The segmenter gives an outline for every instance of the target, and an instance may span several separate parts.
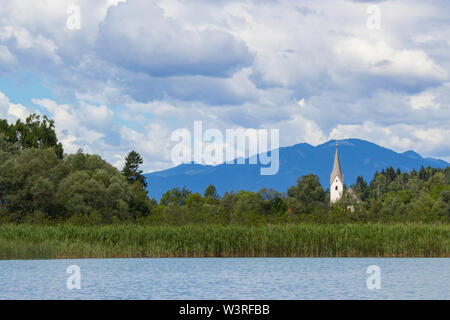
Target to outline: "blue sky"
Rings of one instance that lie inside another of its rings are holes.
[[[423,155],[450,160],[450,3],[446,1],[315,1],[250,1],[165,0],[159,1],[129,0],[29,0],[17,1],[3,0],[0,9],[0,117],[13,121],[32,112],[46,114],[55,119],[58,136],[67,152],[76,152],[78,148],[98,154],[120,168],[127,151],[135,149],[143,155],[147,172],[172,167],[170,134],[178,127],[192,129],[194,120],[202,120],[205,128],[279,128],[281,146],[304,142],[315,145],[334,138],[362,138],[400,152],[412,149]],[[68,29],[67,21],[73,14],[67,10],[72,4],[80,7],[80,29]],[[367,10],[373,4],[379,11],[379,29],[367,27],[372,14]]]

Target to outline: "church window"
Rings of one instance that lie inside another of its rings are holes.
[[[338,190],[338,186],[337,187],[336,185],[335,190]]]

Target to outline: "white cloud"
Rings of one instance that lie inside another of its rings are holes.
[[[21,105],[22,104],[17,104],[11,103],[9,99],[4,93],[0,91],[0,118],[5,119],[10,123],[15,123],[19,119],[24,121],[27,116],[32,112],[32,110]]]
[[[0,68],[7,69],[5,70],[10,70],[12,66],[14,66],[17,62],[16,58],[14,57],[6,46],[2,45],[0,45]]]
[[[80,115],[81,109],[79,109],[67,104],[59,105],[55,101],[48,99],[33,99],[33,103],[46,109],[50,115],[55,121],[56,132],[59,139],[62,142],[66,152],[73,153],[81,148],[88,152],[93,153],[97,152],[95,146],[101,144],[101,140],[105,137],[105,134],[92,128],[96,118],[91,118],[91,121],[87,123],[82,120],[86,118],[84,114]]]
[[[414,109],[435,108],[439,108],[439,104],[436,104],[434,101],[435,96],[428,94],[418,94],[420,95],[415,95],[410,98],[412,108]]]
[[[419,50],[403,49],[397,50],[388,45],[385,41],[370,41],[370,39],[361,39],[352,37],[343,40],[334,48],[337,58],[343,60],[345,66],[352,72],[366,72],[370,74],[395,78],[401,81],[411,80],[412,77],[420,81],[427,80],[433,80],[439,81],[447,79],[447,72],[439,66],[434,63],[423,51]]]
[[[16,118],[21,120],[24,121],[29,114],[29,111],[23,106],[19,104],[14,104],[10,103],[8,111],[8,116],[11,118]]]
[[[124,125],[115,124],[112,116],[114,112],[105,106],[94,106],[82,102],[77,106],[66,104],[59,104],[49,99],[34,99],[33,103],[47,110],[48,114],[54,119],[57,135],[63,145],[65,152],[74,153],[80,148],[89,153],[97,153],[111,163],[121,169],[126,154],[133,149],[138,151],[145,159],[143,168],[147,171],[165,169],[173,165],[170,159],[170,149],[172,145],[170,138],[171,129],[164,122],[152,121],[146,123],[141,133]],[[117,135],[116,139],[110,138]]]
[[[130,0],[126,1],[48,0],[45,6],[33,0],[15,1],[4,0],[0,9],[0,74],[5,77],[26,72],[41,73],[52,80],[53,97],[32,100],[55,120],[58,133],[67,151],[72,152],[81,147],[87,151],[98,153],[120,166],[127,151],[134,147],[144,154],[146,171],[170,167],[170,131],[180,127],[191,127],[194,120],[202,120],[208,128],[280,128],[281,146],[302,142],[317,144],[331,137],[360,137],[397,150],[413,149],[424,154],[450,158],[450,147],[446,141],[450,119],[450,41],[449,3],[442,1],[430,2],[398,0],[378,2],[381,12],[381,29],[374,31],[366,28],[367,2],[343,1],[337,7],[333,1],[278,1]],[[8,98],[0,95],[0,116],[10,119],[22,118],[31,108],[10,102]],[[80,5],[82,17],[82,29],[74,31],[66,29],[67,7],[71,4]]]
[[[357,125],[339,125],[331,131],[329,138],[334,139],[357,138],[365,139],[371,141],[375,141],[379,144],[385,147],[390,148],[398,152],[403,152],[411,149],[419,152],[421,155],[428,156],[436,155],[442,157],[447,157],[450,146],[450,141],[448,138],[450,131],[449,127],[439,128],[433,128],[419,127],[407,124],[402,124],[386,126],[367,121]]]
[[[214,28],[207,28],[196,30],[188,29],[175,20],[165,16],[164,11],[157,5],[151,2],[142,0],[132,0],[109,9],[106,17],[101,25],[96,47],[99,56],[115,64],[137,72],[145,72],[152,76],[161,77],[183,75],[200,75],[226,77],[231,75],[236,71],[251,63],[252,58],[244,42],[234,38],[230,33]]]

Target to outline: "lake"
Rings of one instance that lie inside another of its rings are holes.
[[[139,259],[83,259],[39,260],[0,260],[0,299],[450,299],[450,259],[446,258],[166,258],[143,258]],[[73,279],[76,275],[67,273],[67,268],[72,265],[79,266],[80,289],[68,289],[67,280],[70,276],[70,284],[76,284]],[[370,284],[381,284],[381,289],[368,289],[367,280],[371,276]],[[369,275],[366,269],[374,264],[378,272]]]

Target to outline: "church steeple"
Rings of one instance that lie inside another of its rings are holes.
[[[332,184],[334,179],[338,176],[340,180],[343,184],[343,176],[341,170],[341,169],[338,152],[338,143],[336,139],[336,148],[334,160],[333,168],[332,172],[330,176],[330,185]]]
[[[336,139],[336,148],[333,167],[330,177],[330,202],[333,203],[340,199],[343,193],[343,184],[344,182],[339,159],[338,150],[338,143]]]

